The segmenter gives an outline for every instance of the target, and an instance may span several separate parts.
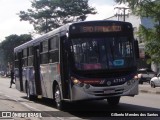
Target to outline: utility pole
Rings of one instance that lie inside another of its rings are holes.
[[[126,14],[126,10],[130,8],[124,7],[116,7],[113,9],[117,9],[118,11],[122,10],[124,12],[120,13],[116,13],[116,16],[118,16],[118,20],[119,20],[119,16],[121,16],[122,17],[123,15],[123,21],[125,21],[125,17],[128,16]]]

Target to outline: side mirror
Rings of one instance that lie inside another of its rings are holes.
[[[135,55],[138,60],[139,56],[139,50],[138,41],[136,40],[134,40],[134,45],[135,49],[134,47],[135,53]]]

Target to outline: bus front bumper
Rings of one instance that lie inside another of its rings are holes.
[[[96,87],[88,84],[84,84],[83,86],[77,85],[73,85],[71,89],[71,101],[83,100],[96,99],[104,99],[108,97],[123,96],[133,96],[138,94],[138,85],[139,81],[137,80],[131,80],[121,85],[115,86]]]

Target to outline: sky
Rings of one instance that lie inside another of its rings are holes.
[[[33,26],[26,21],[20,21],[20,19],[18,15],[17,14],[21,11],[27,11],[27,9],[31,8],[31,1],[33,0],[0,0],[0,17],[1,15],[0,22],[0,42],[6,39],[4,38],[12,34],[18,34],[16,35],[27,34],[32,33],[34,31]],[[114,6],[115,4],[114,0],[89,0],[89,5],[96,8],[96,11],[99,12],[95,15],[88,15],[87,19],[85,20],[98,20],[107,18],[113,16],[114,12]]]

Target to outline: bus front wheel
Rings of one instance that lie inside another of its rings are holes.
[[[55,86],[54,94],[54,98],[56,105],[57,109],[62,110],[63,108],[63,102],[61,98],[61,94],[60,89],[58,85]]]
[[[107,98],[107,100],[108,104],[113,106],[118,105],[119,101],[120,101],[120,97],[109,97],[111,98]]]

